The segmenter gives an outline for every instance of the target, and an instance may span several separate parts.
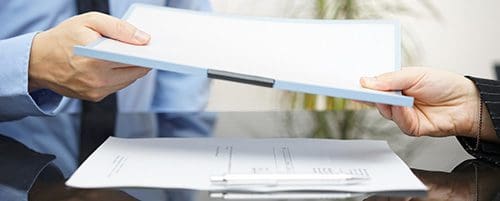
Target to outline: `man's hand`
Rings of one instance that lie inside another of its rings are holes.
[[[29,91],[45,88],[50,89],[62,95],[86,100],[95,101],[101,100],[108,95],[129,85],[139,78],[147,74],[150,69],[105,61],[75,56],[72,51],[74,45],[85,45],[103,36],[131,44],[138,45],[144,45],[149,42],[150,36],[124,21],[107,15],[95,12],[91,12],[73,17],[63,22],[54,28],[36,35],[33,41],[30,57],[29,68]]]
[[[449,136],[453,135],[473,137],[477,136],[479,121],[479,107],[480,102],[479,93],[473,82],[461,75],[429,68],[415,67],[408,67],[399,71],[383,74],[379,76],[371,78],[363,78],[360,80],[362,87],[384,91],[388,91],[401,90],[404,95],[415,97],[414,107],[405,107],[376,104],[377,110],[386,118],[395,122],[404,133],[414,136]],[[483,107],[483,139],[496,140],[491,120],[485,107]]]

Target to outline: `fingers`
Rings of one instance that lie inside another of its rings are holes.
[[[392,111],[392,119],[404,133],[408,135],[417,137],[422,135],[422,134],[419,128],[420,122],[418,121],[420,121],[414,109],[413,108],[398,106],[393,106]]]
[[[98,102],[102,100],[109,95],[128,86],[134,82],[136,81],[134,80],[132,80],[124,83],[108,87],[104,88],[95,89],[86,93],[82,94],[78,94],[77,98],[89,101]]]
[[[110,94],[114,93],[115,92],[125,88],[135,82],[137,80],[130,80],[117,85],[112,86],[104,89],[101,89],[99,93],[102,95],[96,99],[92,99],[89,101],[100,101]]]
[[[382,104],[376,103],[378,104],[375,104],[376,107],[381,115],[385,118],[389,120],[392,120],[393,116],[392,118],[392,109],[390,105]]]
[[[408,135],[413,136],[418,136],[420,135],[417,124],[418,126],[419,121],[414,109],[409,107],[395,106],[388,105],[384,104],[377,104],[375,105],[381,115],[386,119],[394,121],[403,132]]]
[[[115,83],[119,85],[125,83],[126,83],[132,80],[136,80],[146,75],[151,69],[147,68],[140,67],[136,67],[128,66],[130,67],[126,67],[114,68],[110,73],[111,75],[109,76],[110,82]]]
[[[386,73],[375,77],[363,77],[360,79],[360,83],[363,87],[371,89],[384,91],[403,90],[407,89],[411,87],[417,83],[424,75],[423,71],[417,70],[414,68],[403,68],[402,70],[393,72]]]
[[[103,86],[101,87],[93,87],[86,90],[82,93],[78,94],[78,98],[90,101],[96,102],[100,101],[110,94],[122,89],[130,85],[140,78],[147,74],[150,70],[150,69],[139,67],[121,67],[123,68],[118,68],[112,72],[108,74],[102,75],[101,79],[104,80],[99,82],[106,84],[97,84],[97,86]]]
[[[375,107],[375,103],[363,101],[356,100],[352,100],[353,102],[365,105],[371,107]]]
[[[81,62],[80,64],[90,68],[90,67],[94,68],[107,69],[113,69],[117,68],[130,67],[130,65],[116,62],[109,61],[96,59],[91,59],[83,57],[79,57]]]
[[[143,45],[147,44],[150,40],[150,35],[138,29],[132,25],[125,21],[108,15],[96,12],[91,12],[81,15],[84,19],[86,26],[90,28],[104,36],[127,43],[138,45]]]

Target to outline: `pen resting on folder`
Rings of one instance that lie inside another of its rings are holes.
[[[270,186],[281,185],[345,185],[354,184],[369,180],[369,177],[365,176],[361,176],[345,174],[226,174],[221,176],[212,176],[210,179],[212,184],[219,185],[266,185]]]

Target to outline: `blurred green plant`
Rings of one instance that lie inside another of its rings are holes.
[[[382,125],[387,125],[387,121],[377,116],[373,116],[366,118],[367,113],[359,110],[369,108],[363,104],[339,98],[319,96],[318,95],[298,93],[292,93],[290,101],[292,109],[334,111],[338,112],[315,112],[311,114],[315,125],[311,131],[310,137],[319,138],[331,138],[344,139],[363,138],[362,134],[370,134],[370,138],[386,138],[395,133],[400,133],[399,129],[393,125],[389,127]],[[440,19],[441,17],[438,11],[429,0],[408,1],[380,0],[316,0],[314,14],[317,19],[396,19],[405,18],[417,18],[428,16],[434,19]],[[418,45],[412,36],[410,31],[402,23],[402,58],[404,65],[410,65],[415,64],[418,59]]]
[[[419,18],[419,17],[428,16],[435,19],[440,19],[441,17],[438,11],[429,0],[408,1],[380,0],[375,1],[363,0],[315,0],[315,18],[320,19],[386,19],[406,17]],[[300,93],[291,93],[290,104],[292,109],[319,110],[352,110],[365,109],[369,107],[362,104],[339,98],[318,96],[317,95]],[[406,27],[402,25],[402,60],[405,65],[414,65],[418,60],[418,45]]]

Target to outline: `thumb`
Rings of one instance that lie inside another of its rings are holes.
[[[386,73],[375,77],[363,77],[360,79],[360,83],[363,87],[376,90],[387,91],[401,90],[405,90],[413,86],[417,81],[421,79],[423,75],[421,71],[415,70],[411,68],[404,68],[398,71]]]
[[[87,27],[92,29],[102,35],[119,41],[136,45],[143,45],[147,44],[150,40],[150,35],[138,29],[132,25],[125,21],[108,15],[96,12],[90,12],[82,15],[82,16]]]

